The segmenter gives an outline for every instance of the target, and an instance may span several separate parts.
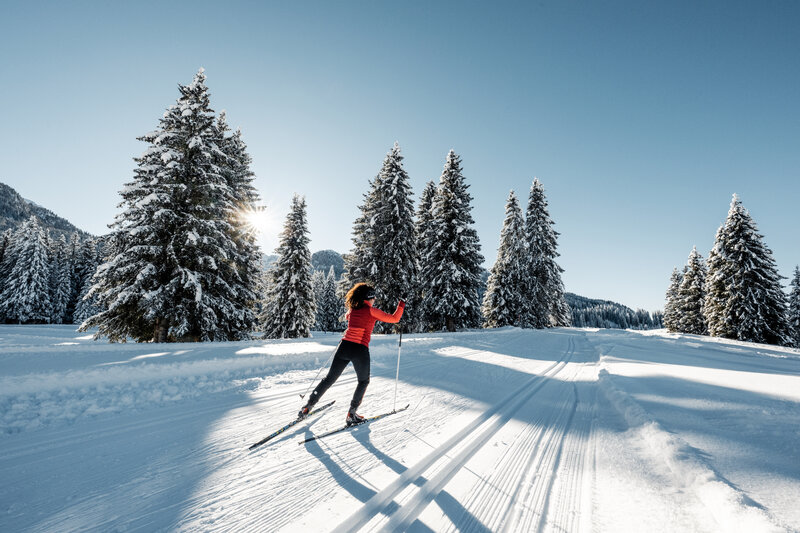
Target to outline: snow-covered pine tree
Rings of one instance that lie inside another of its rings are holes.
[[[51,242],[50,257],[50,271],[49,284],[51,307],[50,323],[56,324],[71,323],[71,316],[68,315],[70,300],[73,291],[72,282],[72,266],[66,238],[63,234]]]
[[[16,259],[17,253],[18,252],[15,248],[15,241],[13,237],[14,233],[10,228],[2,233],[2,239],[3,244],[2,253],[2,258],[0,258],[0,294],[2,294],[5,288]],[[0,323],[5,322],[2,309],[2,305],[0,302]]]
[[[7,262],[6,258],[10,250],[9,245],[11,241],[12,232],[10,228],[0,234],[0,292],[2,292],[3,286],[10,270],[11,261]]]
[[[525,322],[528,305],[523,289],[527,269],[527,254],[523,213],[513,189],[509,195],[505,208],[505,217],[500,237],[497,259],[492,268],[483,302],[484,327],[522,326]]]
[[[275,252],[279,257],[272,271],[272,280],[266,304],[263,327],[266,338],[288,338],[309,337],[311,325],[314,325],[316,311],[315,296],[311,278],[311,254],[308,247],[309,239],[306,218],[306,204],[304,198],[295,195],[280,238],[280,243]]]
[[[326,331],[322,328],[323,320],[323,308],[322,301],[324,296],[324,292],[326,276],[324,272],[317,270],[312,271],[311,281],[313,289],[316,306],[314,325],[312,329],[320,331]]]
[[[180,99],[164,113],[157,130],[140,138],[150,146],[138,159],[133,181],[121,191],[123,210],[112,225],[111,241],[114,252],[97,270],[91,294],[97,294],[103,311],[84,322],[81,328],[98,327],[98,334],[122,341],[129,337],[139,341],[153,340],[160,342],[171,340],[199,341],[241,338],[244,311],[241,307],[237,287],[231,284],[231,258],[237,257],[237,245],[231,238],[231,220],[235,212],[235,196],[218,164],[227,158],[221,147],[225,140],[216,124],[202,68],[189,85],[179,85]]]
[[[362,212],[354,225],[353,241],[355,249],[346,256],[345,270],[347,274],[347,284],[365,281],[372,283],[376,290],[375,307],[392,310],[401,297],[413,302],[418,285],[418,259],[414,220],[414,209],[408,175],[403,167],[399,144],[395,143],[385,158],[380,172],[371,183],[371,188],[365,197],[365,202],[361,207]],[[409,305],[406,309],[403,323],[396,325],[378,323],[375,331],[388,331],[414,322],[414,309]]]
[[[437,271],[437,265],[433,263],[430,253],[436,237],[436,229],[434,223],[434,208],[437,191],[436,183],[429,181],[425,186],[421,194],[416,214],[416,223],[415,230],[419,254],[419,286],[415,294],[414,308],[418,310],[416,323],[412,326],[414,331],[427,331],[433,329],[433,303],[426,297]]]
[[[369,191],[363,195],[364,199],[363,203],[358,206],[359,214],[353,224],[351,240],[354,246],[349,253],[343,254],[344,271],[339,281],[337,289],[339,296],[343,298],[349,289],[356,283],[365,281],[373,283],[371,279],[372,267],[375,263],[373,243],[375,239],[374,235],[375,229],[371,221],[375,218],[378,200],[377,193],[378,187],[375,182],[377,178],[369,181]]]
[[[315,330],[329,332],[343,330],[340,318],[344,313],[343,303],[336,293],[336,277],[334,268],[332,265],[326,275],[323,271],[315,271],[313,275],[314,289],[316,300],[316,317]]]
[[[559,255],[557,251],[557,238],[559,233],[554,230],[554,223],[549,214],[548,205],[541,182],[535,178],[530,190],[525,225],[528,253],[528,270],[525,291],[529,305],[527,324],[531,327],[537,328],[570,326],[571,322],[571,311],[566,301],[564,287],[561,275],[564,271],[555,261]]]
[[[707,267],[705,288],[706,298],[704,303],[703,312],[709,335],[717,337],[735,338],[735,334],[725,319],[725,310],[729,297],[728,289],[729,285],[728,280],[731,275],[732,265],[724,260],[723,246],[728,244],[724,236],[726,227],[724,223],[717,230],[714,245],[710,251],[706,266]]]
[[[703,259],[697,251],[695,246],[688,258],[687,265],[678,290],[678,299],[677,312],[679,316],[678,332],[691,334],[704,335],[708,332],[703,310],[705,294],[706,267]]]
[[[14,232],[10,246],[14,253],[14,260],[0,298],[0,311],[7,322],[18,323],[48,323],[51,316],[51,309],[49,285],[50,267],[47,238],[36,217],[32,216]]]
[[[666,294],[666,299],[663,317],[663,324],[665,328],[671,332],[678,332],[680,328],[679,297],[679,291],[683,276],[676,266],[673,270],[670,280],[670,284]]]
[[[789,309],[788,318],[790,333],[790,338],[792,346],[800,349],[800,267],[796,266],[790,286],[791,290],[789,298]]]
[[[781,286],[779,274],[770,249],[765,245],[754,221],[737,196],[734,194],[726,221],[718,231],[715,244],[709,257],[707,278],[705,315],[711,335],[747,341],[774,344],[785,344],[789,342],[786,297]]]
[[[480,253],[480,245],[471,212],[471,198],[463,174],[460,157],[451,149],[448,154],[435,198],[433,224],[435,237],[428,252],[427,260],[435,269],[428,283],[426,303],[430,305],[428,317],[428,328],[435,330],[445,328],[451,332],[459,328],[479,327],[482,318],[478,293],[480,288],[483,257]]]
[[[255,309],[259,294],[260,277],[263,269],[261,250],[256,239],[259,228],[253,227],[252,220],[259,209],[260,196],[253,184],[255,176],[251,169],[252,159],[249,154],[240,129],[230,134],[224,110],[218,118],[218,128],[222,136],[221,148],[226,157],[219,162],[220,169],[233,194],[234,214],[231,218],[230,237],[236,247],[232,251],[236,254],[228,258],[228,266],[220,271],[229,277],[228,284],[235,288],[234,304],[239,311],[235,317],[229,317],[232,323],[228,325],[230,338],[245,337],[253,328],[257,321]]]
[[[101,241],[89,239],[81,243],[74,269],[75,282],[79,289],[73,316],[73,323],[80,324],[101,311],[97,297],[89,294],[93,283],[93,276],[100,263],[101,254],[99,250],[104,247]]]
[[[67,305],[65,320],[68,323],[76,323],[74,316],[75,309],[79,301],[84,279],[82,262],[83,260],[83,243],[78,234],[72,234],[67,245],[67,259],[69,263],[70,281],[70,292]]]

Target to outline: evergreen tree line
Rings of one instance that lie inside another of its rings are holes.
[[[538,328],[570,324],[570,312],[565,300],[560,268],[556,263],[556,236],[540,182],[533,181],[525,220],[514,194],[510,194],[497,263],[484,284],[480,245],[471,212],[471,199],[459,156],[450,150],[438,184],[427,183],[415,212],[409,181],[397,143],[387,155],[379,174],[371,181],[353,228],[353,249],[344,256],[344,272],[338,284],[333,272],[313,277],[304,197],[295,196],[280,239],[276,261],[266,275],[248,216],[258,210],[259,197],[252,184],[251,160],[240,131],[231,132],[224,113],[214,113],[202,68],[189,85],[178,85],[180,97],[162,116],[155,131],[139,137],[148,147],[135,161],[134,177],[121,191],[121,209],[104,240],[103,256],[76,266],[77,244],[48,240],[34,219],[23,225],[3,246],[3,318],[10,321],[35,322],[82,320],[81,330],[92,328],[112,341],[209,341],[242,339],[260,326],[268,338],[307,337],[312,326],[325,330],[343,328],[342,294],[355,282],[366,281],[377,287],[377,306],[389,309],[400,297],[408,301],[407,314],[401,326],[408,331],[433,331],[509,325]]]
[[[422,332],[467,328],[513,326],[538,328],[569,325],[572,316],[565,300],[560,267],[555,263],[557,233],[549,216],[543,188],[536,179],[530,191],[527,215],[524,219],[513,190],[509,198],[497,261],[488,279],[488,286],[484,286],[480,245],[471,212],[472,197],[464,176],[461,158],[452,150],[448,153],[438,184],[431,181],[425,185],[415,211],[408,175],[404,168],[399,146],[396,142],[385,158],[381,170],[369,184],[352,231],[353,248],[344,256],[345,270],[338,287],[339,298],[356,282],[367,282],[376,287],[376,307],[391,311],[399,298],[407,300],[405,319],[398,325],[377,325],[377,331],[400,330]]]
[[[5,323],[34,324],[50,323],[55,324],[80,323],[98,311],[93,298],[85,298],[91,286],[91,278],[100,259],[100,242],[93,239],[82,240],[76,233],[69,240],[62,234],[57,237],[52,236],[44,229],[36,216],[32,216],[15,230],[6,230],[0,237],[0,320]]]
[[[585,298],[571,293],[566,293],[567,301],[572,313],[572,325],[576,327],[585,327],[619,329],[654,329],[662,327],[663,314],[659,311],[651,313],[642,309],[634,310],[615,302]]]
[[[667,294],[664,315],[664,327],[673,332],[707,335],[753,342],[800,347],[800,270],[796,267],[789,297],[783,292],[780,275],[772,255],[749,212],[744,208],[738,196],[734,194],[726,220],[717,231],[714,244],[706,261],[694,247],[683,270],[673,269]]]

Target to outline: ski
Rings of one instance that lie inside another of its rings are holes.
[[[252,450],[274,438],[293,426],[309,417],[318,413],[332,406],[336,402],[334,400],[312,411],[304,418],[298,418],[269,435],[258,442],[250,446],[247,450]]]
[[[360,426],[403,411],[409,408],[410,404],[405,406],[405,407],[395,410],[366,418],[363,422],[335,429],[319,435],[312,436],[298,443],[300,445],[304,444],[304,443],[320,439],[348,430],[356,428]]]

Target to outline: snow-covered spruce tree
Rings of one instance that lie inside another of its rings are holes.
[[[304,198],[295,195],[280,238],[280,243],[275,252],[279,257],[271,272],[272,278],[265,308],[266,313],[263,319],[263,327],[266,338],[288,338],[309,337],[311,327],[315,321],[316,308],[311,269],[311,254],[308,247],[309,239],[306,218],[306,204]]]
[[[50,271],[49,284],[51,307],[50,323],[56,324],[71,323],[71,316],[68,316],[69,306],[73,291],[72,282],[72,264],[65,236],[61,235],[58,239],[54,239],[51,243],[50,256]]]
[[[418,260],[412,194],[408,175],[403,167],[399,144],[396,142],[385,158],[380,172],[371,183],[371,190],[366,194],[361,214],[354,225],[353,239],[354,250],[346,256],[345,268],[348,284],[364,281],[372,283],[376,290],[376,307],[393,311],[398,299],[403,298],[413,302],[418,285]],[[415,310],[409,306],[401,324],[376,324],[376,330],[385,332],[413,323]]]
[[[416,223],[415,230],[419,254],[419,278],[418,289],[415,293],[416,299],[413,306],[418,310],[416,323],[413,331],[427,331],[433,328],[433,303],[427,297],[429,290],[437,271],[437,266],[432,261],[430,253],[436,237],[436,229],[434,223],[434,208],[437,191],[436,183],[429,181],[425,186],[420,197],[416,215]]]
[[[232,192],[235,212],[230,224],[230,238],[235,246],[227,259],[227,268],[222,269],[222,273],[230,277],[228,283],[236,289],[234,295],[234,305],[241,311],[233,318],[233,323],[229,325],[231,337],[244,337],[252,330],[257,321],[255,306],[259,296],[260,277],[263,269],[261,250],[256,239],[259,228],[253,226],[253,219],[259,208],[260,197],[253,184],[255,176],[251,169],[252,159],[249,154],[240,129],[230,134],[225,113],[221,112],[218,121],[218,127],[222,136],[221,150],[226,156],[219,161],[220,170]]]
[[[679,316],[678,331],[684,333],[702,335],[707,334],[707,327],[703,311],[705,296],[706,267],[703,259],[694,246],[688,260],[678,291],[678,307],[677,312]]]
[[[231,237],[236,198],[219,164],[228,160],[221,147],[225,140],[216,123],[201,68],[189,85],[179,85],[180,97],[164,114],[157,130],[139,138],[150,145],[137,162],[134,178],[121,192],[123,209],[112,225],[111,244],[112,254],[97,270],[90,295],[96,294],[103,311],[84,322],[81,329],[97,326],[99,336],[107,336],[110,340],[201,341],[237,339],[245,333],[248,311],[242,308],[232,258],[237,258],[237,244]]]
[[[564,287],[561,275],[564,271],[555,261],[559,255],[557,251],[557,238],[559,233],[554,230],[554,223],[549,214],[544,189],[537,177],[531,186],[526,214],[525,229],[528,252],[528,260],[525,291],[529,306],[526,323],[531,327],[538,328],[570,326],[571,322],[571,311],[566,301]]]
[[[14,231],[9,229],[2,233],[4,242],[2,258],[0,262],[0,295],[4,291],[17,257],[18,251],[16,248],[16,241],[14,238]],[[0,301],[0,322],[5,322],[5,318],[3,314],[3,306]]]
[[[343,301],[336,295],[336,277],[334,268],[332,265],[327,274],[321,271],[315,271],[313,275],[314,287],[316,302],[316,318],[315,329],[319,331],[340,331],[343,329],[340,320],[340,316],[344,314]]]
[[[747,341],[772,344],[785,344],[789,343],[786,297],[782,289],[779,274],[770,249],[765,245],[754,221],[737,196],[734,194],[726,221],[718,231],[716,241],[709,257],[704,312],[711,335]]]
[[[326,274],[324,272],[317,270],[312,270],[311,282],[313,289],[316,307],[315,314],[315,320],[312,329],[320,331],[325,331],[321,326],[323,321],[322,312],[322,301],[324,293],[324,287],[326,278]]]
[[[373,251],[371,244],[374,240],[372,226],[370,222],[374,214],[376,199],[374,198],[375,188],[374,181],[370,180],[370,188],[368,193],[364,194],[364,202],[358,207],[360,212],[353,224],[352,237],[353,249],[348,253],[343,254],[344,270],[337,286],[337,293],[342,300],[351,287],[359,281],[370,281],[370,268],[374,261],[372,257]]]
[[[680,327],[679,298],[679,291],[683,275],[677,268],[674,268],[670,279],[670,284],[666,294],[666,299],[663,317],[663,324],[665,328],[671,332],[678,332]]]
[[[789,308],[788,319],[790,331],[790,338],[792,346],[800,349],[800,267],[796,266],[790,286],[791,290],[789,298]]]
[[[88,295],[94,282],[92,282],[94,274],[100,263],[101,252],[98,249],[103,247],[102,241],[99,242],[93,239],[89,239],[82,243],[78,252],[74,270],[75,282],[79,289],[74,311],[73,314],[73,323],[79,324],[102,311],[96,295]]]
[[[522,289],[527,271],[526,265],[527,255],[523,214],[516,196],[511,190],[505,208],[505,217],[501,233],[497,259],[492,268],[483,302],[484,327],[523,326],[528,306],[525,295]]]
[[[47,238],[36,217],[32,216],[13,233],[11,246],[15,258],[0,298],[0,309],[7,322],[24,324],[29,323],[49,323],[51,316],[51,309],[49,283],[50,275],[50,265]]]
[[[731,265],[724,261],[721,247],[726,244],[725,233],[725,223],[716,231],[715,243],[710,251],[706,265],[707,269],[705,289],[706,297],[703,308],[703,312],[709,335],[717,337],[735,338],[735,334],[725,319],[725,310],[729,297],[729,287],[728,278],[732,272]]]
[[[83,243],[78,234],[73,234],[70,238],[67,244],[67,259],[69,263],[70,281],[70,292],[67,305],[65,320],[68,323],[81,323],[74,319],[74,313],[79,300],[84,278],[83,273]]]
[[[461,160],[452,149],[448,154],[435,198],[433,227],[435,235],[426,260],[434,269],[426,287],[426,304],[430,305],[428,314],[428,329],[454,331],[459,328],[479,327],[482,320],[478,293],[481,282],[481,265],[484,259],[480,252],[480,244],[471,213],[471,197],[462,172]]]
[[[2,292],[3,286],[10,270],[11,262],[9,253],[11,250],[9,246],[11,241],[12,231],[8,229],[0,234],[0,292]]]

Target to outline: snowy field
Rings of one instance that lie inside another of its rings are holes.
[[[0,326],[0,531],[373,531],[800,531],[800,353],[795,350],[655,332],[565,329],[533,331],[512,328],[404,337],[397,405],[411,404],[407,411],[329,438],[298,445],[301,439],[342,425],[356,379],[351,366],[325,397],[337,404],[250,453],[246,447],[292,419],[302,404],[300,396],[339,341],[337,335],[319,335],[305,340],[203,344],[106,344],[64,326]],[[393,409],[397,338],[377,335],[372,342],[372,380],[360,412],[367,416]]]

